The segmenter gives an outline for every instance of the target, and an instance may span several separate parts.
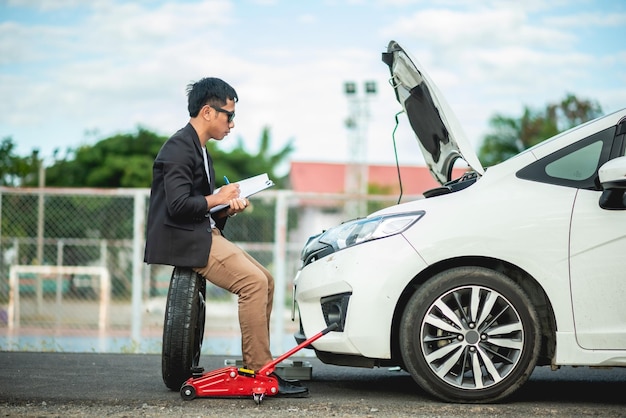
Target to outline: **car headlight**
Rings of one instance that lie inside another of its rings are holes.
[[[349,221],[328,230],[321,235],[317,241],[332,246],[335,251],[339,250],[373,240],[383,238],[401,233],[407,229],[421,218],[426,213],[422,211],[388,215],[382,215]]]

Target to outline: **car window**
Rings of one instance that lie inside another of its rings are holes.
[[[614,143],[616,128],[611,127],[578,141],[555,152],[525,167],[517,172],[517,177],[522,179],[569,187],[594,190],[601,190],[597,173],[598,168],[604,163],[609,160]]]
[[[545,169],[546,175],[556,178],[578,181],[588,179],[595,174],[595,171],[598,166],[603,144],[602,141],[598,141],[585,147],[573,152],[546,165]]]

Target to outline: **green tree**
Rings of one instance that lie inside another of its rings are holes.
[[[25,157],[21,157],[15,154],[15,145],[11,137],[5,137],[0,143],[0,185],[16,187],[31,184],[37,184],[38,174],[38,170],[40,162],[37,149],[33,150],[30,156]]]
[[[63,158],[56,159],[52,165],[46,169],[46,186],[67,187],[99,187],[106,188],[149,187],[151,182],[153,161],[163,143],[167,139],[139,126],[136,133],[120,134],[102,140],[93,145],[85,145],[73,150],[69,149]]]
[[[601,106],[597,103],[589,100],[579,99],[574,94],[568,94],[561,102],[549,104],[543,110],[535,111],[525,106],[522,115],[519,119],[497,114],[490,119],[491,132],[485,136],[478,155],[481,162],[484,166],[491,166],[505,160],[534,145],[559,133],[585,122],[596,118],[602,114]]]

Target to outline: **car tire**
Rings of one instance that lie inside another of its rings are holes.
[[[478,267],[460,267],[441,272],[421,286],[410,299],[403,314],[400,329],[400,348],[406,369],[422,389],[434,396],[448,402],[473,403],[485,403],[498,402],[511,395],[527,381],[536,365],[540,348],[540,328],[537,312],[522,288],[503,274],[489,269]]]
[[[171,390],[179,391],[183,383],[197,371],[200,357],[205,324],[205,314],[206,282],[203,277],[191,269],[175,267],[173,271],[167,297],[163,332],[162,349],[162,377],[165,384]]]

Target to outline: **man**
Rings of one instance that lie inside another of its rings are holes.
[[[150,264],[161,264],[192,268],[210,282],[237,295],[239,319],[242,336],[242,354],[245,367],[256,371],[272,360],[269,345],[269,328],[275,282],[270,272],[244,251],[226,239],[221,234],[227,219],[246,209],[249,200],[240,197],[237,183],[223,185],[215,195],[215,174],[211,158],[206,149],[207,142],[212,139],[222,141],[234,126],[235,106],[238,99],[236,92],[229,84],[218,78],[204,78],[187,86],[189,123],[166,141],[155,159],[147,224],[147,235],[144,261]],[[279,394],[290,396],[308,396],[308,389],[293,381],[288,382],[276,376],[279,381]],[[227,204],[225,209],[211,214],[211,207]]]

